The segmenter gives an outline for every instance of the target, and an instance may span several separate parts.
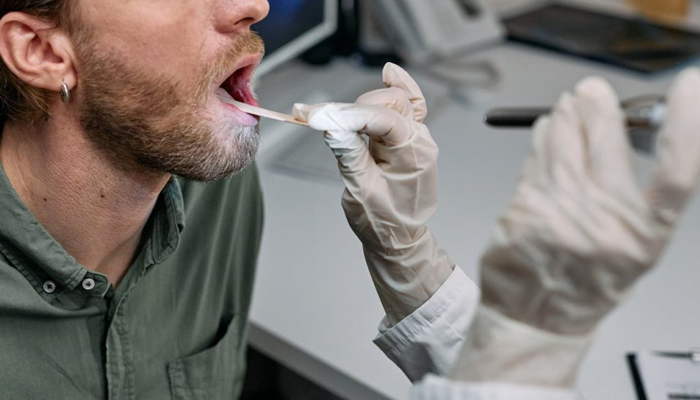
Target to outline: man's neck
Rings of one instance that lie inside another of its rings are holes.
[[[169,175],[127,173],[114,167],[88,142],[78,126],[67,121],[51,120],[29,127],[6,123],[0,142],[0,161],[15,191],[37,219],[64,249],[86,268],[106,275],[114,286],[121,281],[139,250],[142,233],[155,205],[159,195],[169,179]]]

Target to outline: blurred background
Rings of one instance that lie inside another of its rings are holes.
[[[478,280],[478,262],[496,219],[508,204],[529,145],[529,129],[494,129],[483,124],[484,114],[497,107],[548,107],[585,76],[598,75],[610,81],[623,99],[664,93],[672,77],[686,66],[700,66],[700,0],[577,0],[561,1],[499,0],[270,0],[270,17],[255,27],[266,41],[268,54],[259,71],[256,84],[261,106],[290,114],[293,103],[352,102],[363,93],[381,87],[381,67],[390,60],[406,67],[424,89],[430,111],[427,123],[440,148],[440,209],[429,225],[451,256],[473,279]],[[264,120],[261,127],[263,143],[258,161],[266,197],[266,226],[251,315],[248,377],[243,399],[407,399],[410,382],[372,343],[383,313],[366,269],[360,244],[347,226],[339,201],[343,189],[333,156],[317,133],[304,128]],[[607,319],[585,364],[578,387],[582,399],[669,399],[652,395],[647,385],[666,370],[654,370],[644,363],[652,350],[685,354],[700,346],[700,321],[695,317],[700,299],[697,241],[700,236],[700,204],[694,201],[659,267],[640,283],[633,298]],[[650,170],[655,131],[651,129],[631,132],[643,181]],[[700,373],[697,378],[683,381],[691,399],[700,399]]]

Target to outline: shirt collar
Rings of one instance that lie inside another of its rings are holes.
[[[162,192],[152,215],[152,228],[148,237],[151,244],[144,249],[148,252],[147,265],[155,265],[164,262],[177,248],[179,244],[181,234],[184,229],[185,223],[184,201],[181,188],[177,179],[172,177]]]
[[[70,255],[63,248],[45,229],[21,200],[11,184],[0,162],[0,249],[11,261],[33,264],[24,268],[37,267],[54,279],[56,283],[70,290],[75,289],[89,272]],[[159,197],[151,218],[151,229],[144,232],[146,238],[144,247],[146,266],[161,263],[171,255],[179,244],[181,232],[184,228],[184,202],[180,186],[175,178],[171,178]]]

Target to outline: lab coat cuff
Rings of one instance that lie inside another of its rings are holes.
[[[465,340],[467,330],[476,311],[480,298],[480,291],[476,284],[457,266],[448,279],[432,297],[413,313],[392,327],[385,316],[380,324],[379,333],[374,342],[393,362],[399,366],[412,381],[420,380],[427,373],[446,375],[450,371]]]
[[[574,391],[566,389],[554,389],[512,384],[490,383],[475,384],[451,381],[443,378],[430,375],[412,389],[410,399],[415,400],[509,400],[513,399],[524,400],[576,400],[577,396]]]

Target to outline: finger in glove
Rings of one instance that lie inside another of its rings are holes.
[[[383,81],[387,88],[397,88],[401,89],[407,94],[408,98],[414,109],[414,120],[422,124],[427,116],[427,106],[425,98],[421,89],[414,79],[404,69],[393,63],[387,63],[384,68],[383,73]]]
[[[667,119],[659,134],[657,142],[657,162],[651,182],[647,189],[646,196],[648,203],[655,213],[672,225],[680,215],[686,205],[697,189],[700,172],[700,69],[693,68],[684,71],[676,78],[667,95]]]

